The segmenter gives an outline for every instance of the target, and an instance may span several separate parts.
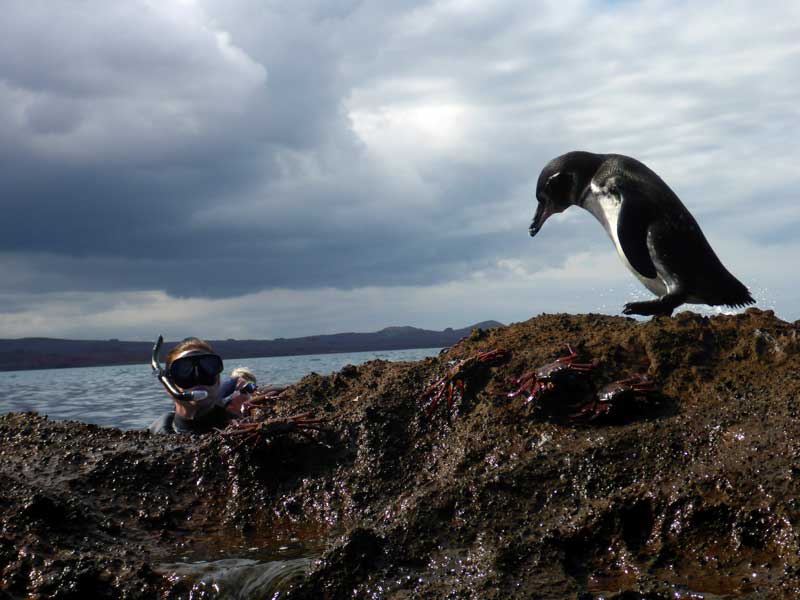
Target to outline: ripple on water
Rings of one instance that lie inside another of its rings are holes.
[[[298,558],[285,560],[262,561],[243,558],[227,558],[220,560],[210,561],[163,563],[155,569],[165,575],[173,584],[187,590],[189,597],[234,598],[244,600],[268,598],[275,600],[279,598],[293,586],[304,578],[311,564],[311,558]]]
[[[124,429],[146,429],[157,417],[171,409],[171,402],[161,386],[152,375],[149,364],[115,366],[0,372],[0,413],[35,411],[56,420],[73,420]],[[349,364],[358,365],[377,358],[399,361],[417,360],[438,354],[439,348],[427,349],[239,359],[226,360],[226,373],[237,366],[248,366],[257,375],[260,383],[281,386],[291,385],[313,370],[323,375],[334,372]]]

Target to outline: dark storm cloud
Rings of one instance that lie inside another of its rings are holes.
[[[117,9],[62,6],[53,12],[35,3],[6,16],[3,38],[9,51],[1,64],[5,96],[16,98],[17,119],[6,120],[1,175],[5,185],[3,208],[7,217],[0,225],[0,252],[19,255],[40,274],[23,291],[164,289],[174,295],[229,296],[264,287],[293,287],[426,284],[447,279],[456,265],[481,260],[492,247],[490,236],[458,232],[460,208],[485,194],[487,206],[506,195],[507,187],[490,171],[485,178],[470,165],[452,168],[455,177],[446,177],[443,163],[429,179],[442,188],[442,197],[406,215],[404,193],[368,154],[351,129],[343,103],[349,91],[338,72],[342,65],[328,26],[314,19],[346,18],[357,5],[338,12],[330,2],[296,13],[255,11],[264,17],[239,21],[244,12],[229,11],[229,25],[241,28],[237,37],[224,30],[209,32],[199,25],[202,12],[184,14],[146,5]],[[41,52],[35,40],[53,35],[60,52]],[[202,286],[188,285],[196,273],[207,273]],[[473,190],[465,197],[462,184]],[[243,47],[232,45],[241,36]]]
[[[330,69],[323,54],[307,46],[291,61],[286,56],[265,68],[231,44],[225,31],[212,32],[186,14],[142,3],[109,10],[106,4],[57,5],[30,3],[7,10],[0,33],[6,52],[0,52],[0,95],[8,99],[1,140],[4,220],[0,223],[0,251],[61,257],[71,276],[51,278],[54,288],[91,289],[164,288],[181,268],[175,261],[196,259],[201,252],[214,264],[235,264],[249,255],[240,240],[254,231],[252,216],[242,212],[239,220],[216,230],[213,223],[196,223],[198,213],[220,205],[235,213],[242,197],[256,192],[262,182],[281,177],[280,154],[313,149],[336,128],[329,120],[342,119],[336,97],[325,99]],[[284,222],[269,221],[254,230],[267,240],[277,231],[294,225],[291,217]],[[115,258],[114,273],[105,273],[91,261],[68,261],[75,258]],[[142,260],[165,259],[166,268],[142,270]],[[40,40],[50,36],[52,52],[43,51]],[[219,294],[212,280],[206,293]]]
[[[139,10],[73,12],[66,9],[58,16],[36,8],[10,17],[9,45],[22,50],[17,60],[8,62],[7,81],[19,91],[37,95],[26,103],[16,137],[30,140],[26,152],[5,164],[7,221],[0,231],[0,250],[82,258],[60,261],[58,273],[69,277],[41,277],[60,289],[163,289],[184,295],[181,275],[196,267],[198,252],[217,275],[196,293],[211,296],[240,293],[245,286],[308,286],[408,283],[428,284],[446,277],[456,264],[479,260],[493,249],[488,236],[460,234],[466,208],[480,200],[486,210],[506,196],[512,178],[506,166],[449,163],[441,158],[427,168],[427,180],[440,191],[429,207],[415,207],[414,219],[405,214],[402,190],[392,199],[391,181],[353,169],[351,163],[371,161],[350,131],[342,103],[349,90],[336,74],[342,64],[328,27],[306,17],[331,14],[324,4],[309,11],[262,13],[263,19],[238,20],[249,11],[228,11],[229,22],[243,42],[240,79],[230,77],[241,96],[231,98],[212,81],[221,70],[231,68],[217,50],[218,39],[167,13],[150,15],[143,4]],[[74,26],[59,36],[64,53],[34,53],[31,32],[57,28],[60,15]],[[79,129],[82,124],[102,129],[83,148]],[[170,122],[163,140],[150,120]],[[254,277],[242,282],[236,265],[246,264]],[[17,225],[23,222],[35,223],[36,236]],[[202,220],[207,208],[217,214],[217,220]],[[107,256],[117,259],[109,270],[103,269],[104,260]],[[241,113],[217,108],[229,104],[239,105]],[[67,147],[54,156],[49,143]],[[180,120],[196,126],[199,134],[181,126]],[[260,65],[267,75],[263,83],[256,77]],[[159,269],[150,269],[147,261],[159,259]],[[364,188],[345,183],[348,179],[364,183]],[[326,186],[312,183],[318,175]],[[47,134],[67,139],[47,140]]]

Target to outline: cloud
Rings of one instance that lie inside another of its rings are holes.
[[[388,323],[406,323],[429,328],[459,327],[490,318],[514,319],[521,301],[533,312],[575,310],[586,287],[596,291],[597,304],[592,309],[599,312],[615,292],[608,283],[623,283],[617,264],[606,257],[583,254],[569,259],[564,265],[538,273],[531,272],[522,261],[499,261],[453,281],[427,286],[364,287],[347,290],[328,288],[315,289],[313,293],[282,288],[246,294],[232,298],[176,298],[161,291],[137,291],[122,295],[106,292],[67,292],[48,294],[0,294],[0,301],[8,308],[0,317],[0,328],[7,336],[46,335],[65,337],[104,338],[111,329],[126,339],[150,340],[160,333],[174,339],[196,334],[211,339],[234,337],[239,338],[287,337],[346,331],[370,331],[380,329]]]
[[[800,9],[785,3],[708,2],[701,10],[689,2],[611,3],[579,0],[537,3],[300,1],[284,6],[247,0],[135,1],[115,6],[93,0],[80,3],[31,1],[6,7],[0,26],[0,209],[0,315],[18,315],[0,326],[0,336],[26,328],[15,308],[20,299],[55,314],[83,297],[124,303],[143,294],[165,294],[145,312],[174,316],[167,306],[213,307],[230,328],[259,300],[291,291],[296,309],[331,316],[313,322],[328,332],[347,319],[325,308],[336,293],[381,323],[416,322],[412,314],[390,310],[392,296],[405,298],[423,314],[446,315],[436,302],[464,303],[454,326],[490,317],[517,321],[536,309],[521,288],[532,284],[550,309],[597,310],[579,286],[603,286],[585,267],[587,255],[614,262],[614,250],[595,221],[574,209],[550,221],[534,241],[527,237],[537,173],[550,158],[572,149],[627,153],[644,161],[668,182],[693,212],[725,264],[745,282],[759,282],[785,317],[800,318],[800,302],[779,266],[796,258],[797,123]],[[134,331],[131,319],[113,310],[105,322],[83,321],[87,331]],[[489,311],[454,294],[472,294],[478,272],[484,288],[506,290],[509,296],[485,298]],[[605,263],[602,273],[618,284],[637,285],[622,269]],[[303,318],[282,318],[302,329]],[[30,313],[29,330],[42,332]],[[609,310],[626,300],[613,296]]]
[[[543,312],[579,312],[618,313],[626,301],[645,299],[648,294],[631,278],[609,246],[606,252],[581,252],[542,270],[533,269],[522,259],[497,261],[444,283],[421,286],[369,286],[345,290],[327,287],[309,291],[280,288],[223,298],[174,297],[157,290],[120,294],[108,292],[65,292],[46,294],[0,293],[0,303],[6,308],[0,315],[0,329],[6,337],[39,336],[99,339],[111,337],[149,341],[161,333],[171,340],[196,335],[209,339],[243,339],[289,337],[350,331],[374,331],[394,322],[432,329],[462,327],[482,320],[498,319],[507,323],[522,320]],[[778,293],[763,284],[781,271],[777,264],[759,279],[748,282],[760,306],[765,309],[800,303],[800,293],[793,287]],[[722,307],[686,306],[708,315],[728,311]],[[759,264],[766,254],[753,247],[752,263]]]

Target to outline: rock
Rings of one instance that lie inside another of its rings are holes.
[[[309,412],[327,416],[329,432],[316,437],[286,436],[256,450],[234,449],[216,434],[201,438],[162,437],[48,420],[31,413],[0,416],[0,597],[47,597],[61,590],[119,598],[176,597],[187,588],[159,567],[180,555],[242,557],[248,548],[279,548],[294,540],[317,558],[306,577],[282,590],[287,598],[643,598],[710,597],[795,598],[800,596],[800,348],[797,325],[779,320],[772,312],[749,309],[741,314],[708,318],[687,312],[646,322],[600,315],[547,315],[466,338],[440,356],[415,363],[372,362],[326,377],[308,375],[266,410],[269,419]],[[636,373],[648,373],[672,402],[670,411],[632,413],[617,423],[578,423],[548,419],[495,391],[508,379],[565,354],[568,343],[584,358],[600,361],[594,373],[599,385]],[[499,347],[513,352],[509,362],[481,370],[449,412],[444,400],[429,417],[420,394],[457,361]]]

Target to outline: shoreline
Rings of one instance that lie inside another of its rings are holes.
[[[498,322],[489,321],[459,329],[446,329],[441,331],[425,330],[412,327],[392,327],[370,333],[348,333],[268,340],[208,340],[223,359],[237,359],[363,352],[373,352],[450,346],[466,336],[475,328],[505,326]],[[153,347],[151,342],[127,342],[116,340],[68,340],[37,338],[0,339],[0,372],[62,368],[76,368],[96,366],[113,366],[149,363]],[[177,342],[173,341],[164,343],[162,358]]]

